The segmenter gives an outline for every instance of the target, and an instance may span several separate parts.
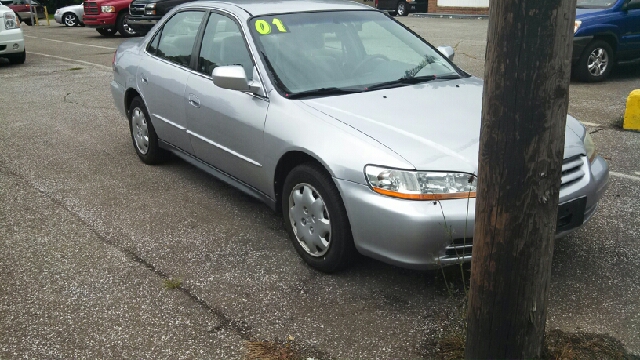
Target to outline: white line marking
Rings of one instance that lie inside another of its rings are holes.
[[[24,35],[24,37],[45,40],[54,42],[63,43],[80,46],[86,46],[98,48],[102,49],[115,50],[116,50],[116,48],[97,45],[87,44],[78,43],[59,40],[46,38],[37,37],[28,35]]]
[[[582,121],[581,120],[582,124],[589,126],[600,126],[600,124],[589,122]]]
[[[636,171],[635,173],[636,175],[640,175],[640,172]]]
[[[629,179],[637,181],[640,181],[640,176],[634,176],[610,171],[610,175],[623,178]]]
[[[95,66],[109,70],[113,69],[109,66],[93,63],[81,60],[73,59],[57,56],[39,53],[33,52],[28,52],[29,55],[34,54],[32,55],[36,55],[48,57],[74,62],[82,63],[83,64]]]

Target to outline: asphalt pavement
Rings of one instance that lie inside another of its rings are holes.
[[[459,328],[463,295],[454,270],[443,274],[454,287],[449,291],[442,272],[414,272],[364,258],[346,272],[329,276],[313,271],[301,261],[288,240],[280,217],[259,202],[176,159],[163,166],[145,166],[134,154],[125,118],[116,111],[109,89],[112,56],[122,37],[102,38],[93,29],[56,26],[24,27],[28,56],[23,66],[0,65],[0,241],[0,358],[242,358],[247,340],[283,342],[290,337],[303,354],[317,358],[428,358],[438,337]],[[622,131],[619,126],[627,94],[640,86],[640,65],[618,67],[609,81],[599,84],[572,83],[570,90],[570,114],[587,124],[600,152],[610,163],[612,174],[609,188],[593,220],[578,232],[556,242],[547,328],[610,334],[621,340],[628,350],[640,354],[640,218],[640,133]],[[435,45],[452,45],[456,50],[455,63],[474,75],[483,77],[487,21],[407,17],[401,20]],[[168,279],[181,279],[181,289],[166,289]]]

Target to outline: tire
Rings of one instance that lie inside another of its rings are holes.
[[[115,36],[116,32],[115,28],[97,28],[96,30],[99,34],[103,36],[110,37]]]
[[[70,27],[74,27],[79,25],[78,17],[73,13],[64,13],[62,17],[62,21],[65,26]]]
[[[338,190],[331,178],[322,167],[311,164],[304,164],[296,167],[287,175],[282,192],[282,212],[286,229],[297,252],[309,266],[326,273],[331,273],[344,269],[352,263],[357,252],[354,245],[347,214]],[[312,244],[306,244],[305,238]]]
[[[133,100],[128,111],[129,125],[134,148],[140,160],[146,164],[151,165],[159,164],[167,160],[168,154],[165,150],[160,148],[158,144],[158,138],[143,101],[138,95]]]
[[[118,16],[117,20],[116,21],[116,29],[120,34],[121,36],[126,37],[138,36],[138,34],[133,29],[128,26],[127,22],[129,15],[129,14],[125,12],[121,12]]]
[[[11,64],[24,64],[26,60],[26,50],[23,50],[23,52],[18,54],[9,54],[5,55]]]
[[[399,1],[397,5],[396,12],[397,16],[407,16],[408,14],[407,4],[403,1]]]
[[[615,63],[614,53],[609,43],[601,40],[594,40],[585,48],[579,60],[574,66],[574,73],[579,80],[586,82],[599,82],[605,80],[609,75]]]

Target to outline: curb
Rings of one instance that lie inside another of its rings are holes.
[[[623,128],[627,130],[640,130],[640,90],[636,89],[631,92],[627,99],[626,107],[624,117]]]
[[[480,15],[458,14],[435,13],[412,13],[411,15],[416,17],[429,18],[436,18],[459,19],[467,19],[484,20],[488,20],[489,16],[487,15]]]

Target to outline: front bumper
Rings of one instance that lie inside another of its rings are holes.
[[[135,31],[147,31],[153,28],[157,24],[161,17],[153,18],[149,17],[144,19],[130,16],[127,21],[128,25]]]
[[[54,18],[55,22],[59,24],[63,24],[62,19],[62,14],[60,14],[56,13],[55,15],[54,13]]]
[[[417,269],[432,269],[447,265],[470,261],[474,230],[475,210],[475,198],[465,199],[446,200],[438,202],[402,200],[380,195],[372,191],[368,186],[344,180],[335,179],[341,192],[348,215],[356,248],[363,254],[399,266]],[[577,199],[586,198],[582,208],[584,212],[580,217],[580,223],[573,224],[556,235],[557,239],[578,229],[591,218],[607,186],[609,173],[606,161],[598,156],[590,165],[585,156],[584,161],[585,174],[582,179],[562,188],[560,194],[560,205],[565,211],[562,216],[564,220],[576,208],[561,205]]]
[[[117,17],[118,13],[101,13],[97,15],[84,15],[82,21],[87,27],[96,28],[108,28],[115,27]]]
[[[21,29],[17,28],[19,29],[4,30],[0,32],[0,56],[10,54],[18,54],[24,52],[24,37]]]

